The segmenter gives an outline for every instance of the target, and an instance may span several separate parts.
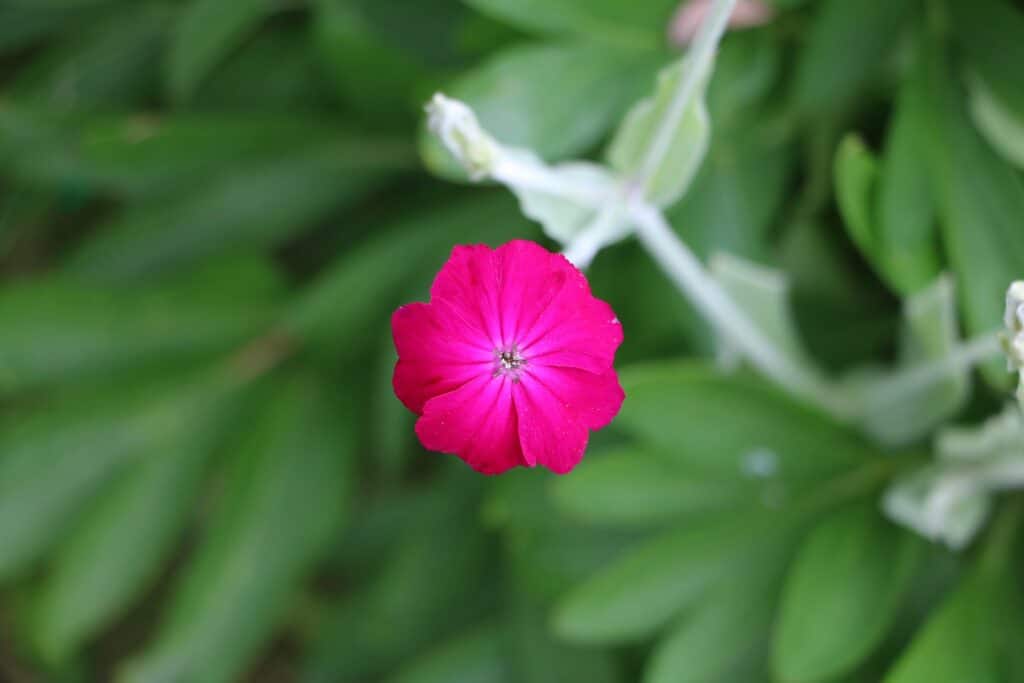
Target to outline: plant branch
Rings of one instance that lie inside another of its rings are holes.
[[[538,163],[530,163],[507,157],[501,160],[490,173],[490,177],[510,187],[534,191],[563,198],[577,204],[597,209],[605,205],[608,198],[597,192],[590,186],[579,183],[568,182],[565,178]]]
[[[712,59],[734,8],[736,0],[714,0],[712,6],[698,30],[692,46],[687,54],[688,66],[683,75],[672,101],[653,138],[641,165],[636,183],[641,189],[656,172],[669,150],[671,139],[698,91],[702,81],[710,69]]]
[[[698,31],[692,47],[687,56],[688,64],[665,114],[652,138],[634,183],[628,210],[639,240],[681,291],[689,298],[707,320],[762,372],[795,395],[810,400],[836,417],[848,419],[852,416],[851,406],[823,377],[788,357],[767,337],[705,269],[702,264],[672,230],[659,210],[645,203],[642,198],[645,186],[661,164],[669,150],[671,139],[709,71],[714,54],[735,5],[735,0],[715,0]]]
[[[910,398],[932,385],[947,379],[951,371],[966,370],[983,361],[1001,355],[1000,334],[997,330],[974,338],[959,346],[948,356],[932,362],[922,363],[896,372],[880,382],[875,388],[873,393],[876,398],[881,396]]]
[[[578,268],[582,270],[586,269],[604,244],[608,236],[616,227],[616,220],[621,214],[621,209],[617,201],[613,201],[606,204],[597,212],[591,221],[571,242],[563,251],[563,255]]]
[[[677,236],[657,209],[639,201],[631,204],[629,214],[634,223],[638,239],[675,284],[692,302],[707,320],[754,364],[759,370],[792,393],[820,406],[835,417],[849,419],[852,415],[851,405],[823,378],[785,356],[733,300],[704,267],[700,261]]]

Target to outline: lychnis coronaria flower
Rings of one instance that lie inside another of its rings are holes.
[[[494,250],[484,245],[456,246],[432,285],[430,302],[404,305],[393,314],[392,329],[399,358],[393,376],[394,393],[418,417],[416,433],[426,449],[455,454],[481,473],[496,474],[517,466],[543,466],[557,473],[567,473],[581,460],[590,432],[609,424],[625,398],[612,363],[623,336],[621,326],[609,304],[593,297],[584,275],[563,257],[528,241],[512,241]]]

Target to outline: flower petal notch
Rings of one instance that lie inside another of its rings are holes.
[[[392,330],[398,357],[392,382],[397,396],[417,416],[416,434],[426,449],[456,455],[482,474],[498,474],[517,466],[542,466],[560,475],[571,471],[582,458],[590,432],[606,426],[618,412],[625,397],[612,363],[623,338],[622,327],[609,305],[593,296],[584,275],[562,256],[529,241],[515,240],[495,249],[483,245],[457,246],[433,282],[430,302],[403,305],[392,314]]]

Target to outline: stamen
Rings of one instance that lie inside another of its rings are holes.
[[[526,360],[514,346],[504,350],[496,350],[495,376],[504,375],[510,375],[514,382],[519,379],[519,370],[526,364]]]
[[[508,370],[517,369],[522,365],[523,360],[517,353],[510,351],[505,351],[500,353],[500,359],[503,367]]]

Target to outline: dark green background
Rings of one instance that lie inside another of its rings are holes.
[[[423,128],[422,104],[438,89],[469,102],[500,141],[532,148],[548,160],[595,157],[631,104],[652,90],[657,72],[682,51],[666,40],[672,0],[0,0],[0,681],[24,682],[397,681],[404,683],[820,682],[977,683],[1024,681],[1024,624],[1013,495],[1003,503],[992,531],[963,553],[951,553],[885,521],[876,502],[890,478],[928,458],[928,438],[889,452],[748,374],[720,375],[709,330],[635,242],[627,241],[601,253],[587,274],[597,295],[611,302],[626,331],[618,362],[628,397],[619,420],[593,438],[586,460],[567,478],[528,470],[481,478],[453,457],[423,452],[391,387],[390,313],[399,303],[421,299],[453,244],[543,238],[503,189],[467,186]],[[1007,0],[773,0],[774,22],[725,37],[709,90],[714,142],[696,182],[667,218],[702,258],[720,249],[782,269],[790,279],[797,322],[814,357],[832,372],[894,361],[901,301],[947,269],[957,282],[964,334],[994,330],[1008,281],[1024,276],[1024,180],[998,147],[980,135],[968,113],[967,75],[977,76],[1024,122],[1024,8]],[[997,367],[958,417],[975,422],[999,406],[1010,384]],[[839,141],[853,130],[873,156],[833,174]],[[776,472],[762,479],[748,458],[760,448],[776,454]]]

